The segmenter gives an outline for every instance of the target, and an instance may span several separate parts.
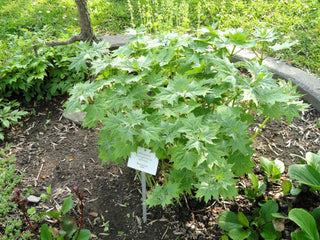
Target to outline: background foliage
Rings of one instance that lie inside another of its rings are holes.
[[[202,0],[198,1],[192,0],[112,0],[108,1],[98,0],[89,0],[88,4],[92,19],[94,29],[101,35],[106,33],[111,34],[121,32],[133,25],[137,27],[143,26],[147,27],[152,31],[160,31],[172,29],[195,29],[201,26],[207,26],[217,21],[220,29],[243,27],[248,33],[253,31],[256,26],[273,28],[292,40],[299,40],[299,45],[294,46],[288,51],[277,53],[276,57],[287,61],[314,73],[320,74],[319,62],[320,52],[319,44],[320,40],[320,3],[316,0],[281,0],[277,1],[261,0],[254,1],[238,0],[234,1],[224,0]],[[8,0],[1,0],[0,19],[0,56],[8,43],[6,33],[23,35],[25,29],[32,32],[40,32],[48,38],[66,38],[75,32],[79,32],[76,7],[73,0],[18,0],[14,1]]]

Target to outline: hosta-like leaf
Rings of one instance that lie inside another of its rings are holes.
[[[293,239],[308,239],[319,240],[319,233],[317,227],[316,222],[312,215],[310,213],[303,209],[297,208],[295,208],[290,211],[288,216],[290,220],[294,221],[301,229],[301,231],[292,234]]]
[[[225,211],[221,213],[218,218],[218,223],[219,227],[226,231],[230,231],[236,229],[240,229],[244,226],[239,222],[238,217],[234,212],[226,211]]]
[[[264,204],[263,205],[260,210],[260,214],[262,219],[264,219],[265,222],[269,222],[273,220],[275,217],[271,214],[278,212],[279,208],[278,204],[274,201],[270,200]]]
[[[288,172],[291,179],[298,180],[300,183],[305,184],[315,189],[320,190],[320,172],[318,171],[314,168],[309,165],[299,165],[295,164],[297,165],[291,165],[289,168]]]

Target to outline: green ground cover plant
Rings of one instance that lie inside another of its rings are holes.
[[[309,152],[308,151],[305,158],[301,158],[304,162],[304,164],[294,164],[290,166],[288,172],[291,179],[295,180],[300,184],[309,186],[311,189],[316,190],[320,190],[320,151],[316,154]]]
[[[1,240],[17,239],[21,237],[22,231],[22,222],[20,218],[12,217],[11,213],[11,208],[15,206],[15,204],[9,201],[12,197],[12,193],[16,188],[20,182],[22,177],[21,175],[17,175],[15,171],[16,170],[15,165],[15,157],[12,155],[10,155],[10,144],[3,149],[0,150],[0,190],[1,194],[0,203],[0,222],[4,224],[0,227],[6,226],[1,232],[4,232],[5,236],[0,236]],[[26,235],[30,235],[30,233],[26,233],[25,237],[29,237]]]
[[[300,96],[291,84],[273,79],[271,73],[256,61],[232,63],[228,60],[233,53],[225,47],[233,42],[239,46],[248,44],[252,47],[259,43],[254,44],[240,31],[219,32],[213,27],[200,29],[197,35],[173,33],[151,37],[141,32],[129,44],[99,58],[90,60],[92,72],[98,75],[96,81],[89,81],[78,84],[71,90],[71,96],[67,104],[67,111],[83,111],[87,112],[83,125],[87,127],[94,127],[100,122],[104,125],[101,130],[99,143],[100,157],[106,162],[121,163],[140,147],[151,149],[162,162],[164,180],[163,184],[156,184],[146,203],[150,206],[172,204],[175,200],[179,201],[180,194],[188,194],[195,193],[193,197],[206,200],[232,198],[238,194],[235,186],[237,177],[251,172],[253,150],[251,146],[253,136],[247,134],[248,125],[253,123],[253,113],[264,115],[265,119],[279,119],[284,115],[289,123],[307,106],[299,100]],[[252,77],[241,75],[238,67],[246,68]],[[74,67],[82,63],[75,58]]]
[[[87,76],[89,74],[83,71],[79,72],[69,70],[70,60],[75,54],[77,48],[77,44],[66,46],[62,46],[54,48],[46,48],[40,41],[40,36],[27,31],[25,31],[23,36],[12,35],[8,36],[12,43],[5,51],[6,57],[3,61],[3,65],[0,65],[0,95],[4,98],[8,99],[17,96],[21,96],[27,101],[34,99],[38,100],[46,98],[50,99],[54,96],[61,95],[67,92],[75,83],[83,81]]]
[[[273,28],[291,40],[298,40],[299,44],[295,45],[288,51],[278,53],[273,56],[291,63],[314,73],[319,74],[320,51],[318,47],[320,36],[320,3],[315,0],[304,0],[270,1],[266,0],[250,1],[243,0],[229,1],[223,0],[213,1],[171,0],[167,1],[161,0],[154,1],[146,0],[111,0],[107,2],[100,0],[90,0],[88,4],[94,29],[100,34],[122,32],[129,27],[146,27],[153,32],[176,29],[197,29],[201,26],[207,26],[218,21],[220,30],[242,27],[248,33],[253,32],[256,26],[267,28]],[[42,32],[46,38],[61,38],[65,39],[75,32],[79,32],[76,7],[73,0],[60,1],[26,0],[1,0],[0,19],[0,37],[2,41],[0,47],[6,45],[6,34],[14,34],[23,35],[24,29],[36,32]]]
[[[262,206],[260,208],[256,208],[254,212],[248,218],[241,212],[235,214],[234,212],[226,211],[220,214],[218,220],[218,224],[222,229],[226,231],[229,237],[234,240],[241,240],[245,239],[252,240],[263,238],[264,239],[280,239],[281,235],[280,231],[275,229],[272,221],[277,218],[273,214],[278,213],[279,209],[277,202],[271,200],[266,202],[267,203],[259,204]],[[223,239],[228,239],[228,237],[224,236]]]
[[[4,130],[9,128],[12,125],[18,123],[18,120],[22,118],[21,117],[27,114],[27,112],[22,110],[20,110],[18,109],[19,105],[19,103],[15,101],[7,101],[0,98],[0,140],[4,141]]]
[[[16,204],[16,210],[21,212],[31,231],[34,239],[40,240],[88,240],[91,235],[90,231],[86,229],[82,229],[82,227],[84,216],[84,203],[83,203],[85,196],[80,190],[77,184],[74,187],[74,191],[79,201],[80,209],[80,222],[78,227],[77,223],[74,218],[70,217],[68,213],[74,206],[74,202],[72,199],[72,194],[67,197],[62,204],[61,208],[59,211],[56,209],[42,213],[41,216],[46,216],[54,219],[60,223],[59,228],[52,226],[49,227],[46,223],[41,225],[40,236],[37,232],[34,226],[30,220],[30,215],[36,213],[36,208],[27,206],[28,200],[22,197],[20,189],[15,190],[13,195],[9,201]],[[47,190],[48,195],[46,194],[42,194],[42,199],[50,200],[51,186]]]

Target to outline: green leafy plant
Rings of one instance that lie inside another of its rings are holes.
[[[278,160],[271,161],[264,157],[260,157],[260,160],[261,168],[265,173],[267,176],[265,177],[265,181],[268,182],[277,182],[279,179],[280,181],[281,176],[285,169],[284,164],[282,161]]]
[[[219,32],[212,27],[197,35],[172,33],[151,37],[138,32],[136,37],[131,42],[105,57],[105,62],[98,59],[92,61],[93,72],[100,74],[95,81],[78,84],[70,91],[71,96],[66,105],[68,111],[83,111],[87,112],[83,125],[87,127],[95,127],[100,121],[103,125],[99,142],[100,158],[107,162],[121,163],[140,147],[150,148],[164,164],[163,169],[164,181],[162,185],[156,184],[146,203],[150,206],[172,204],[174,199],[179,200],[180,194],[195,192],[195,197],[207,201],[212,198],[219,199],[231,198],[237,195],[236,177],[251,172],[252,140],[247,131],[249,124],[253,123],[252,113],[261,114],[271,119],[279,119],[284,115],[289,123],[307,106],[298,100],[300,96],[291,84],[273,79],[268,69],[254,61],[233,64],[226,57],[227,47],[216,44],[222,41]],[[238,66],[248,69],[252,77],[242,75],[238,70]]]
[[[260,196],[264,195],[267,188],[267,186],[264,182],[260,181],[259,180],[257,176],[252,173],[249,173],[248,176],[250,179],[252,183],[252,188],[246,188],[245,190],[245,194],[251,202],[256,201]]]
[[[242,212],[236,213],[230,211],[226,211],[220,214],[218,218],[218,223],[219,227],[226,231],[228,235],[231,239],[238,240],[247,239],[251,240],[263,238],[264,239],[279,239],[281,236],[281,232],[275,230],[272,221],[277,218],[272,215],[278,212],[278,204],[274,201],[268,201],[262,205],[261,203],[261,208],[255,210],[253,214],[247,218]]]
[[[82,72],[73,71],[69,69],[70,59],[74,55],[76,50],[75,45],[53,48],[46,48],[40,40],[38,35],[26,31],[22,37],[14,36],[10,36],[13,45],[6,51],[6,55],[10,56],[0,68],[0,93],[3,97],[8,98],[18,95],[23,96],[28,102],[32,99],[44,99],[45,97],[50,98],[64,93],[76,83],[82,81],[86,76],[86,72],[82,71]]]
[[[55,210],[47,212],[41,214],[41,216],[46,216],[54,218],[61,223],[61,230],[57,229],[54,227],[50,227],[46,224],[42,224],[40,232],[40,237],[37,233],[35,228],[31,221],[29,215],[35,214],[35,209],[31,208],[27,209],[28,200],[24,198],[22,200],[20,190],[16,189],[10,201],[16,204],[18,209],[20,210],[29,226],[33,234],[36,239],[46,240],[50,240],[54,239],[61,240],[65,239],[66,240],[70,239],[75,240],[88,240],[91,234],[89,230],[82,229],[83,219],[83,212],[84,206],[83,201],[85,196],[79,189],[78,185],[75,185],[74,190],[80,202],[80,212],[81,210],[80,218],[80,222],[78,228],[76,223],[73,218],[69,217],[67,214],[73,207],[74,203],[72,199],[72,195],[65,199],[63,203],[60,211]],[[46,193],[50,194],[50,188],[48,188]],[[45,195],[45,199],[49,199],[48,195]]]
[[[288,218],[292,221],[296,223],[300,228],[300,230],[291,233],[291,238],[294,240],[301,240],[308,239],[319,240],[319,232],[320,228],[318,227],[317,229],[317,225],[319,226],[320,209],[318,208],[313,210],[312,216],[307,210],[299,208],[293,208],[289,213]]]
[[[2,231],[4,234],[2,240],[17,239],[22,236],[22,221],[12,216],[10,213],[11,210],[14,205],[15,204],[9,201],[12,195],[12,191],[18,186],[23,176],[16,173],[15,160],[16,160],[14,155],[9,154],[10,150],[10,145],[6,145],[3,149],[0,150],[0,190],[1,194],[0,203],[0,221],[2,224]],[[28,232],[27,230],[23,236],[28,240]]]
[[[258,59],[259,64],[262,64],[263,60],[268,56],[265,54],[268,50],[267,48],[271,49],[274,52],[289,48],[294,45],[298,43],[298,41],[297,40],[292,42],[288,41],[285,42],[281,44],[275,42],[281,38],[281,35],[276,33],[274,29],[268,28],[256,28],[255,31],[254,35],[258,44],[253,48],[254,52]]]
[[[17,106],[18,108],[20,104],[16,101],[7,101],[0,98],[0,140],[4,140],[4,135],[3,130],[10,127],[12,125],[16,124],[20,118],[28,113],[28,112],[21,110],[17,109]]]
[[[307,185],[308,186],[315,190],[320,190],[320,151],[316,154],[309,152],[308,151],[305,158],[301,158],[305,161],[306,164],[295,164],[290,166],[288,171],[289,175],[292,180],[296,180],[301,184]]]

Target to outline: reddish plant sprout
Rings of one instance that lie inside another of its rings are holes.
[[[83,216],[84,216],[83,212],[84,210],[84,206],[83,201],[85,197],[84,193],[80,191],[78,184],[75,184],[74,186],[74,190],[80,202],[80,207],[81,213],[80,222],[77,233],[75,240],[77,240],[79,236],[81,228],[82,228],[83,220]]]
[[[28,200],[24,198],[25,199],[21,199],[20,197],[21,195],[21,191],[18,189],[17,188],[14,192],[14,194],[10,200],[8,201],[16,203],[18,208],[23,213],[24,217],[26,220],[29,226],[36,238],[36,239],[40,239],[39,238],[34,228],[32,223],[30,221],[27,215],[26,210],[26,205],[28,204]]]

